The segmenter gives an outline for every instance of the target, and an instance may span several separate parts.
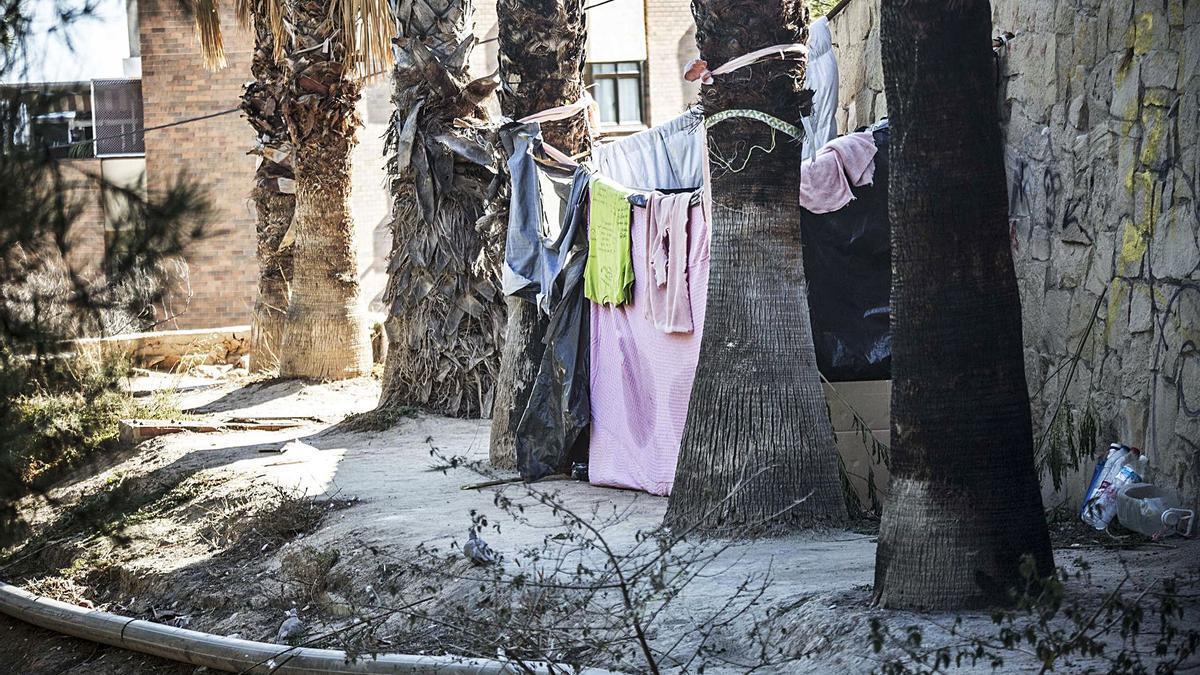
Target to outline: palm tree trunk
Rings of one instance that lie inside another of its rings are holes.
[[[252,371],[277,369],[289,297],[288,290],[292,273],[292,249],[280,247],[291,224],[295,208],[294,177],[291,162],[291,144],[283,114],[283,101],[286,90],[286,80],[283,67],[276,58],[274,37],[269,26],[267,0],[257,0],[252,9],[252,26],[255,33],[255,43],[251,66],[254,81],[246,85],[242,98],[242,108],[258,139],[261,160],[256,172],[252,196],[257,214],[257,261],[259,265],[259,285],[253,312],[250,363]]]
[[[582,95],[587,32],[583,0],[497,0],[501,108],[506,116],[516,119],[551,108],[576,102]],[[545,348],[546,317],[540,315],[532,303],[511,296],[507,299],[508,319],[493,412],[489,453],[492,467],[513,469],[516,465],[515,432],[529,400]],[[589,148],[590,139],[584,116],[578,115],[567,120],[543,124],[543,140],[568,154],[576,154]]]
[[[888,607],[963,609],[1005,602],[1009,588],[1022,580],[1021,560],[1028,555],[1042,576],[1052,571],[1053,563],[1033,457],[1030,409],[1024,369],[1021,312],[1009,242],[1005,177],[990,42],[990,3],[978,0],[948,4],[929,0],[883,0],[881,28],[886,90],[891,118],[889,207],[892,221],[893,281],[893,357],[891,483],[883,514],[876,564],[875,598]]]
[[[819,380],[809,318],[799,230],[800,212],[798,201],[800,147],[757,122],[737,118],[708,129],[711,156],[731,155],[736,146],[774,148],[768,155],[756,152],[742,170],[733,173],[714,163],[711,263],[704,335],[667,516],[670,526],[719,534],[773,533],[807,526],[840,524],[847,516],[839,478],[834,438]],[[789,0],[754,3],[737,0],[693,0],[700,54],[713,67],[762,46],[805,41],[807,12],[803,4]],[[798,126],[801,110],[811,104],[811,94],[799,90],[800,69],[795,61],[772,61],[721,76],[701,93],[706,116],[731,108],[755,108]],[[732,160],[740,166],[745,155]]]
[[[293,39],[288,51],[288,93],[283,109],[295,150],[296,187],[294,273],[280,356],[280,376],[320,379],[341,379],[364,375],[371,367],[371,347],[360,298],[353,225],[348,200],[351,186],[350,155],[359,121],[355,109],[361,86],[351,77],[349,56],[343,36],[329,16],[334,0],[288,0],[286,6]]]
[[[494,79],[468,80],[467,66],[474,39],[472,34],[473,6],[469,0],[444,3],[416,1],[392,5],[399,30],[393,100],[396,110],[389,138],[393,243],[386,296],[391,310],[385,325],[389,341],[379,413],[385,422],[403,407],[414,407],[449,416],[481,417],[490,410],[499,363],[504,315],[499,288],[500,248],[503,235],[489,197],[498,186],[497,162],[481,101],[495,89]]]

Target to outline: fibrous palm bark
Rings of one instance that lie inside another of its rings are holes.
[[[388,141],[393,204],[392,225],[393,241],[386,298],[391,308],[386,324],[389,343],[380,413],[411,406],[447,415],[473,417],[486,415],[491,406],[505,319],[499,288],[499,266],[503,234],[503,215],[493,208],[502,183],[486,113],[480,103],[495,90],[495,78],[467,79],[468,60],[475,41],[472,32],[473,6],[470,0],[444,2],[410,1],[392,3],[398,31],[393,101],[396,109]]]
[[[292,264],[291,248],[281,245],[291,225],[296,202],[290,138],[283,116],[283,101],[286,90],[285,74],[272,31],[272,19],[278,20],[277,0],[254,0],[248,9],[255,37],[251,68],[254,79],[245,86],[242,98],[242,109],[255,132],[258,142],[255,151],[260,157],[252,193],[257,215],[257,261],[259,265],[259,284],[253,312],[250,363],[253,371],[271,370],[277,367],[288,303]]]
[[[718,157],[756,145],[772,151],[733,159],[734,167],[715,162],[712,184],[711,263],[704,334],[666,520],[672,527],[724,534],[784,531],[798,527],[837,524],[846,518],[833,435],[818,374],[807,305],[807,291],[802,262],[798,197],[800,146],[759,123],[737,118],[716,124],[707,131],[711,156]],[[799,0],[693,0],[700,54],[712,68],[764,46],[805,41],[807,12]],[[719,76],[701,92],[706,116],[728,109],[756,109],[798,126],[801,111],[811,105],[811,94],[799,86],[802,70],[796,61],[769,61]]]
[[[291,293],[280,352],[280,376],[338,380],[368,373],[372,362],[369,336],[360,297],[353,224],[348,201],[351,184],[350,155],[359,121],[354,107],[360,96],[360,85],[352,73],[354,53],[348,48],[347,32],[334,20],[337,0],[286,0],[285,7],[291,42],[287,49],[288,87],[283,113],[293,142],[296,185],[294,268]]]
[[[1053,563],[1034,463],[1030,412],[1023,360],[1021,311],[1009,243],[1006,188],[992,56],[989,52],[990,8],[985,0],[967,0],[949,4],[927,0],[883,0],[882,11],[883,62],[891,125],[889,206],[892,224],[893,382],[891,412],[891,483],[883,514],[876,564],[875,595],[878,602],[891,607],[960,609],[1004,601],[1009,588],[1022,580],[1021,560],[1029,555],[1042,575],[1052,571]]]
[[[583,0],[499,0],[497,4],[499,45],[500,103],[505,116],[517,119],[545,110],[578,101],[584,92],[583,71],[586,54],[587,27]],[[511,296],[507,299],[508,317],[493,415],[490,448],[490,462],[496,468],[516,467],[516,430],[529,400],[545,348],[546,317],[540,315],[533,303]],[[566,120],[542,124],[544,141],[568,154],[575,154],[588,149],[590,138],[585,118],[581,113]]]

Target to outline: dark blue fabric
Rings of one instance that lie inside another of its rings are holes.
[[[577,167],[566,168],[548,161],[539,162],[534,157],[544,157],[540,127],[537,123],[507,125],[501,132],[501,139],[508,156],[508,167],[511,183],[508,231],[506,241],[503,287],[505,295],[515,295],[535,302],[545,315],[551,312],[551,290],[560,271],[572,255],[570,247],[564,245],[571,235],[567,226],[575,220],[574,210],[582,199],[588,181],[575,179],[585,171]],[[551,220],[546,206],[552,199],[562,217]]]

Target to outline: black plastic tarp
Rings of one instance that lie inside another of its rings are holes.
[[[505,261],[505,292],[538,304],[539,320],[547,321],[544,343],[545,347],[531,392],[515,431],[517,465],[523,479],[531,481],[568,471],[572,463],[586,458],[586,430],[590,422],[589,376],[589,325],[582,280],[587,254],[587,189],[590,175],[582,168],[571,169],[535,160],[544,158],[540,128],[537,124],[513,124],[502,130],[501,137],[507,152],[511,191]]]
[[[877,150],[873,185],[852,188],[855,199],[838,211],[822,214],[802,210],[801,225],[805,271],[808,282],[811,321],[819,370],[831,381],[850,381],[890,379],[891,348],[890,329],[890,228],[887,205],[888,168],[887,158],[888,130],[884,128],[873,132]]]

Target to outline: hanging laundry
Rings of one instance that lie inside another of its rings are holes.
[[[570,253],[570,247],[563,244],[567,231],[566,225],[585,193],[587,181],[576,181],[577,167],[569,167],[539,158],[544,157],[540,125],[536,122],[511,125],[500,133],[501,141],[509,157],[507,164],[510,175],[511,192],[504,264],[502,268],[502,290],[507,295],[517,295],[536,303],[543,313],[550,314],[547,298],[551,286]]]
[[[871,185],[874,168],[874,158],[877,151],[872,135],[865,132],[844,135],[831,141],[820,148],[812,159],[801,162],[800,191],[799,205],[814,213],[828,213],[842,208],[854,198],[851,186]]]
[[[590,185],[590,207],[588,237],[589,251],[585,272],[584,296],[595,303],[620,305],[627,301],[634,279],[630,249],[631,206],[628,200],[629,192],[601,176],[593,176]]]
[[[649,275],[646,279],[646,300],[645,315],[660,330],[667,333],[687,333],[693,331],[693,315],[688,280],[688,226],[692,193],[661,194],[656,192],[649,196],[646,221],[646,245]]]
[[[689,279],[688,292],[695,329],[692,333],[662,333],[646,315],[652,277],[647,242],[649,233],[647,208],[633,208],[632,253],[635,276],[631,303],[620,306],[591,305],[590,377],[591,391],[591,422],[588,475],[591,484],[641,490],[658,495],[670,495],[700,348],[707,296],[709,261],[709,233],[702,206],[690,206],[687,228],[691,236],[679,246],[686,251],[686,271]]]
[[[832,39],[828,19],[823,16],[810,24],[807,43],[808,51],[805,72],[805,85],[814,92],[810,129],[806,129],[811,135],[812,142],[803,144],[802,159],[809,159],[815,154],[812,148],[820,148],[837,137],[838,132],[835,115],[838,108],[838,89],[839,77],[836,56],[832,48]]]
[[[693,189],[702,185],[707,156],[704,145],[705,135],[701,117],[696,112],[688,111],[666,123],[593,148],[592,157],[597,173],[631,189],[646,191],[661,189]]]
[[[584,270],[587,257],[586,198],[590,177],[586,169],[578,168],[573,179],[572,200],[564,203],[562,231],[556,242],[555,259],[560,263],[553,277],[543,282],[542,303],[549,316],[545,340],[545,348],[528,402],[515,431],[517,465],[523,479],[531,481],[568,470],[572,462],[585,459],[571,455],[590,420],[588,344],[589,340],[589,323],[583,291]]]
[[[509,125],[502,130],[501,139],[507,153],[511,184],[511,195],[503,277],[505,293],[537,304],[540,312],[549,316],[544,342],[545,346],[526,408],[515,413],[518,420],[515,432],[517,463],[523,479],[536,480],[570,467],[571,455],[590,419],[588,383],[588,322],[582,291],[583,270],[587,257],[586,220],[589,173],[585,168],[547,161],[538,122]]]

